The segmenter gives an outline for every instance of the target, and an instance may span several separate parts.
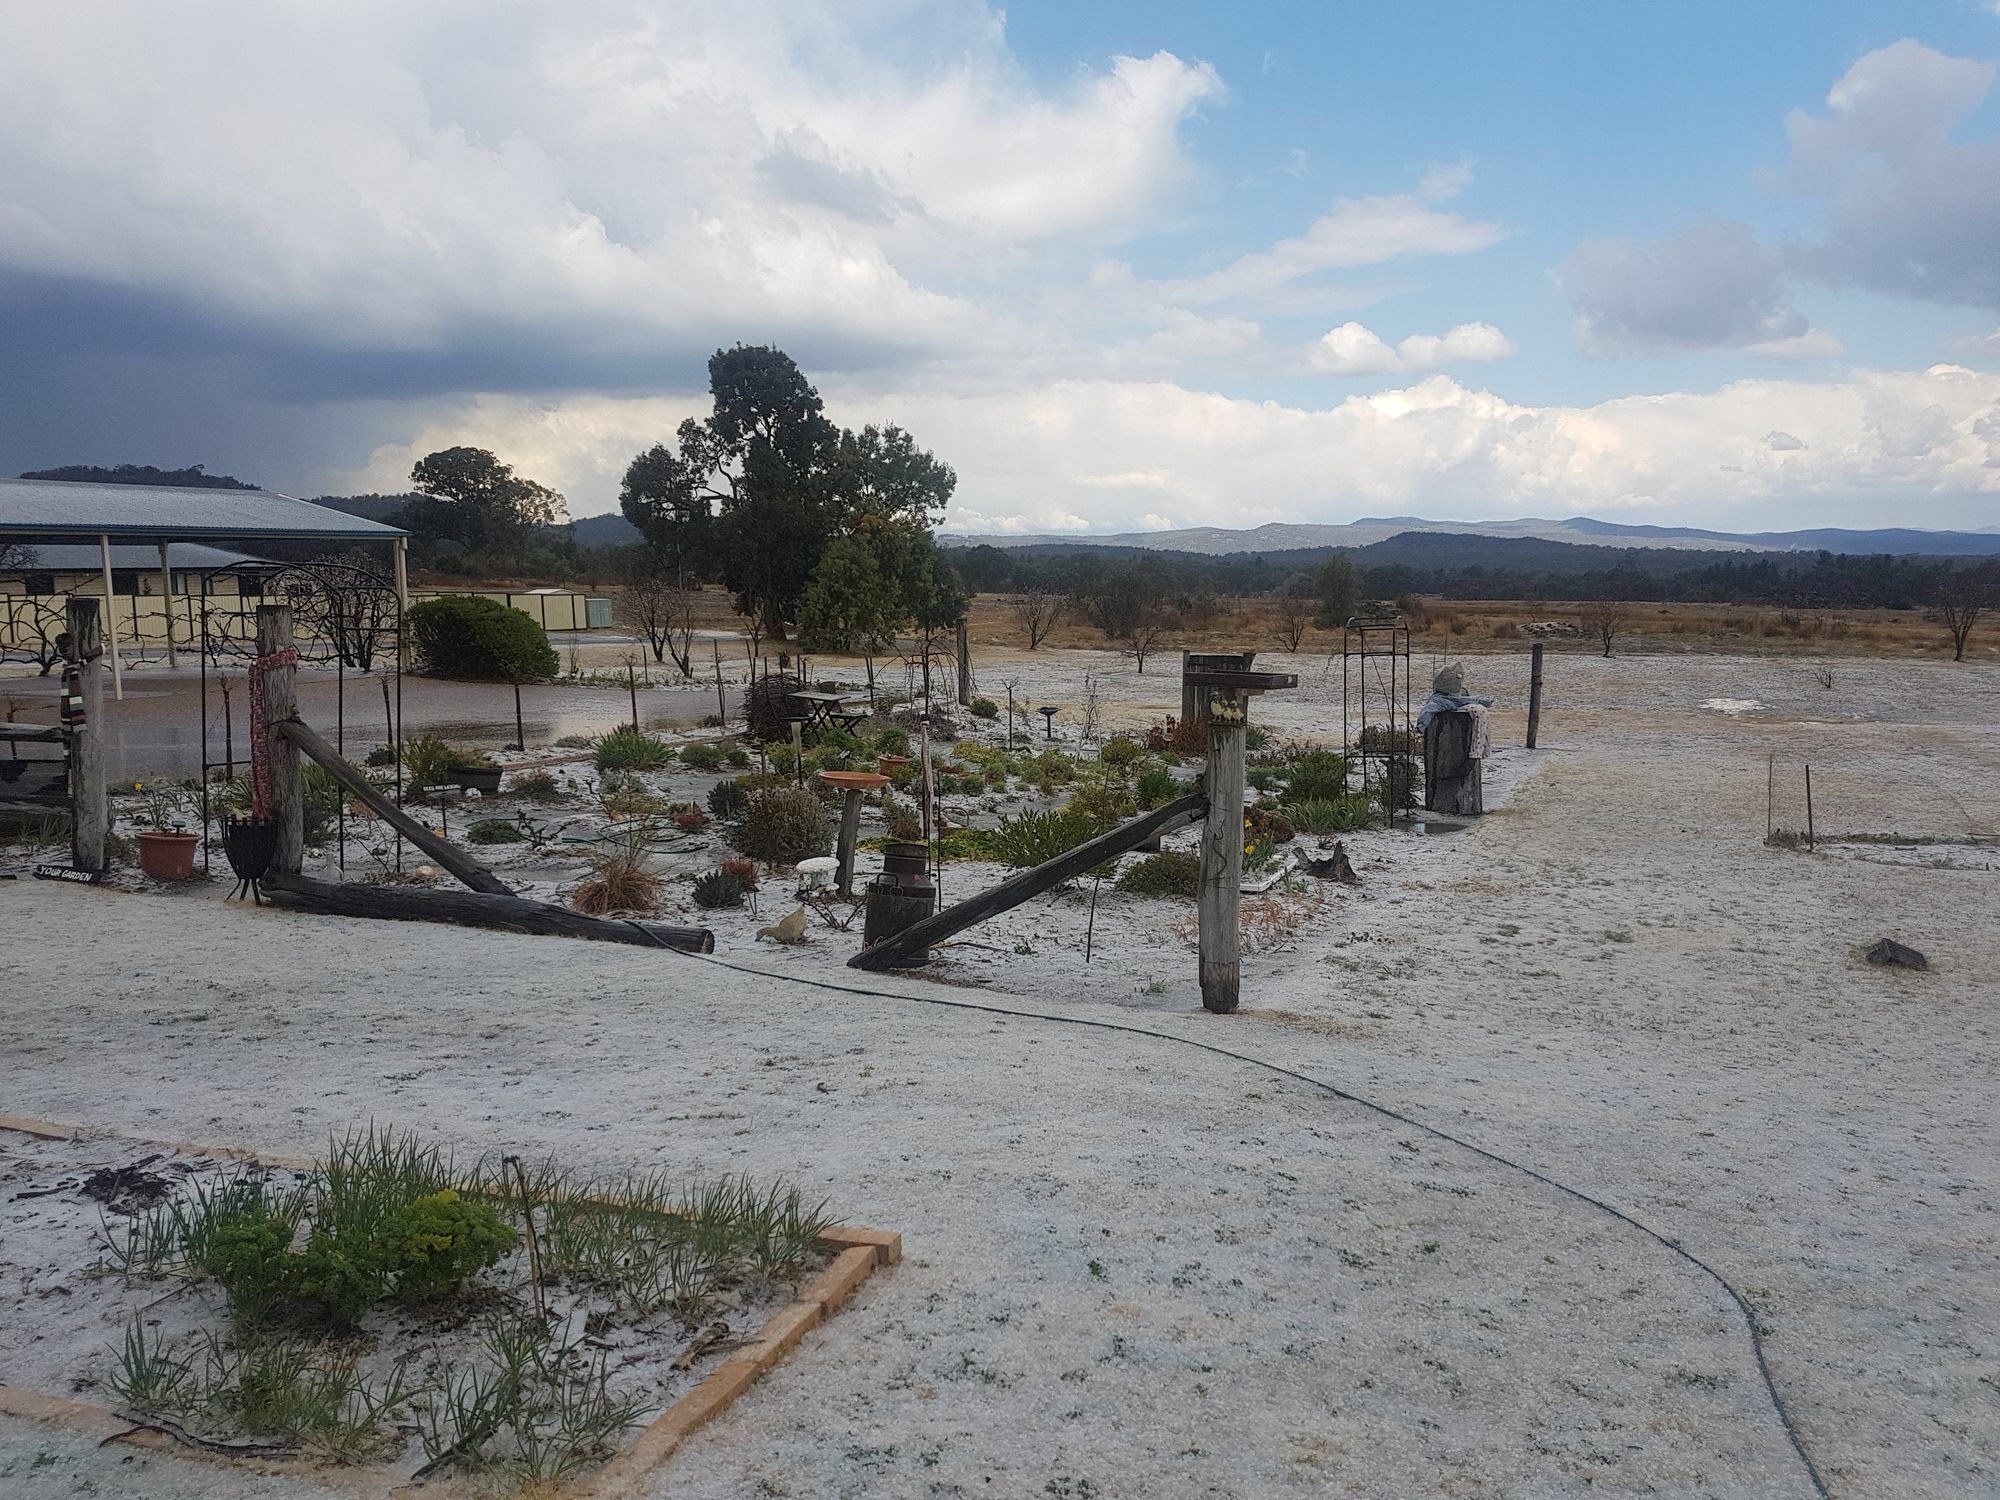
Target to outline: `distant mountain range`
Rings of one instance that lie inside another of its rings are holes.
[[[1333,548],[1360,548],[1414,532],[1498,538],[1524,538],[1596,546],[1714,551],[1831,552],[1853,554],[1972,556],[2000,554],[2000,526],[1974,531],[1929,531],[1903,527],[1867,530],[1820,528],[1781,532],[1735,533],[1695,528],[1618,524],[1585,517],[1464,522],[1397,516],[1363,518],[1346,524],[1270,523],[1251,529],[1201,528],[1114,534],[940,534],[939,543],[952,547],[1047,548],[1109,547],[1219,555]]]

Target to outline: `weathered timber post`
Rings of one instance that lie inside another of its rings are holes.
[[[1544,645],[1536,642],[1531,649],[1531,679],[1526,736],[1526,748],[1533,749],[1537,747],[1543,680]]]
[[[1199,978],[1205,1009],[1218,1014],[1230,1014],[1238,1008],[1240,985],[1239,931],[1242,870],[1247,706],[1250,695],[1297,686],[1296,674],[1250,671],[1254,653],[1190,654],[1184,676],[1184,703],[1188,687],[1196,690],[1195,711],[1207,722],[1206,807],[1202,837],[1198,908]]]
[[[962,616],[956,623],[956,650],[957,684],[956,701],[962,708],[970,705],[973,688],[973,677],[970,654],[968,620]]]
[[[73,595],[67,600],[66,623],[70,641],[70,662],[78,673],[81,720],[71,731],[69,771],[73,801],[72,864],[78,870],[100,872],[105,871],[109,818],[104,766],[104,685],[98,599]]]
[[[836,890],[843,897],[851,897],[860,816],[863,794],[861,790],[851,788],[845,791],[836,851],[838,862]]]
[[[1238,1009],[1240,985],[1239,916],[1242,871],[1246,717],[1233,693],[1218,691],[1207,696],[1205,717],[1208,723],[1205,783],[1209,805],[1202,830],[1198,917],[1199,982],[1205,1009],[1225,1015]]]
[[[169,668],[177,667],[177,650],[174,638],[174,587],[169,555],[169,543],[161,541],[158,546],[164,605],[165,638]]]
[[[261,604],[256,609],[256,658],[251,667],[252,726],[251,739],[253,815],[270,818],[277,828],[271,872],[296,876],[301,871],[303,856],[303,776],[300,752],[290,740],[271,732],[273,726],[296,717],[295,656],[292,612],[290,606]]]
[[[1483,762],[1473,756],[1474,715],[1462,710],[1435,713],[1426,727],[1423,744],[1425,779],[1422,803],[1426,809],[1446,814],[1475,816],[1483,814]]]

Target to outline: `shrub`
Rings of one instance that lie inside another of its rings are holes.
[[[1121,871],[1116,882],[1119,889],[1143,896],[1193,899],[1199,893],[1201,862],[1197,855],[1174,851],[1164,851],[1130,865]]]
[[[1384,762],[1381,798],[1385,811],[1400,812],[1417,806],[1419,776],[1416,763],[1407,757],[1397,757]]]
[[[1208,736],[1206,720],[1168,716],[1149,727],[1146,737],[1147,748],[1156,753],[1168,753],[1183,758],[1202,755],[1206,752]]]
[[[594,745],[595,741],[593,736],[578,734],[570,734],[559,737],[555,742],[557,747],[571,749],[589,749]]]
[[[1064,811],[1078,813],[1089,818],[1096,832],[1104,832],[1135,815],[1137,808],[1133,793],[1111,784],[1100,783],[1079,788],[1065,804]]]
[[[767,674],[753,682],[744,695],[743,710],[748,738],[762,743],[789,740],[790,718],[795,711],[789,695],[804,688],[805,684],[798,678],[783,674]]]
[[[874,750],[879,755],[907,756],[910,749],[910,741],[907,733],[899,728],[890,727],[880,731],[873,737],[872,744]]]
[[[732,834],[732,844],[743,853],[768,864],[794,865],[801,859],[826,854],[832,846],[832,829],[825,810],[816,794],[799,787],[775,787],[755,793],[739,827]]]
[[[599,771],[630,770],[657,770],[671,763],[675,755],[675,749],[663,741],[626,724],[598,738],[593,748],[595,763]]]
[[[620,911],[651,911],[657,908],[664,882],[646,866],[645,834],[637,829],[628,837],[601,845],[585,854],[593,872],[572,893],[571,904],[579,911],[591,916]]]
[[[998,718],[1000,711],[998,704],[994,700],[982,696],[973,698],[968,709],[974,717],[986,721],[991,721]]]
[[[553,775],[544,770],[533,770],[517,776],[505,790],[508,795],[539,803],[556,803],[566,800],[567,794]]]
[[[753,892],[759,887],[760,881],[757,865],[753,860],[742,858],[729,858],[723,860],[719,867],[720,871],[735,877],[747,892]]]
[[[669,814],[676,827],[684,833],[698,832],[707,826],[709,821],[708,816],[701,809],[690,804],[676,806]]]
[[[1360,794],[1348,794],[1332,798],[1288,801],[1285,805],[1286,814],[1296,829],[1307,834],[1329,834],[1349,832],[1369,826],[1377,819],[1372,800]]]
[[[913,811],[901,811],[890,817],[887,823],[887,835],[891,840],[901,842],[920,842],[923,838],[922,822],[918,814]]]
[[[722,748],[712,744],[698,743],[685,746],[681,752],[681,760],[689,769],[709,773],[720,771],[724,762],[724,752]]]
[[[333,831],[343,804],[344,790],[324,768],[307,759],[302,766],[302,810],[305,842],[314,845],[322,844]]]
[[[1407,753],[1421,748],[1421,737],[1412,729],[1406,730],[1387,725],[1372,724],[1364,728],[1359,738],[1359,749],[1369,753]]]
[[[1143,758],[1146,753],[1145,747],[1129,736],[1119,735],[1108,739],[1101,747],[1099,757],[1101,764],[1114,769],[1130,768]]]
[[[1338,799],[1346,794],[1349,766],[1346,758],[1331,751],[1316,749],[1307,752],[1294,761],[1287,770],[1283,800],[1287,802]]]
[[[385,744],[371,749],[364,758],[364,765],[373,768],[392,767],[396,762],[396,753],[393,745]]]
[[[748,752],[740,746],[731,745],[724,754],[724,761],[729,767],[739,769],[748,768],[751,763],[751,759]]]
[[[1180,794],[1180,782],[1167,768],[1155,766],[1141,772],[1134,785],[1135,800],[1140,808],[1149,810],[1161,806]]]
[[[453,595],[426,601],[410,607],[406,616],[421,670],[435,676],[462,679],[519,682],[547,681],[555,676],[560,663],[541,626],[526,614],[489,598]]]
[[[1065,809],[1054,812],[1026,812],[1017,817],[1005,818],[993,835],[992,857],[1014,868],[1028,868],[1039,865],[1089,840],[1098,833],[1097,825],[1090,813]]]
[[[697,877],[692,886],[692,899],[697,907],[704,910],[736,909],[743,906],[747,895],[747,889],[739,877],[729,870],[717,869]]]
[[[475,845],[493,845],[517,843],[523,841],[525,835],[517,824],[509,820],[495,818],[476,821],[467,828],[465,836],[468,842]]]
[[[374,1248],[377,1267],[393,1278],[398,1295],[407,1300],[430,1300],[455,1293],[476,1273],[494,1264],[515,1245],[515,1234],[490,1204],[462,1197],[450,1188],[418,1198],[387,1215],[377,1231]]]
[[[1284,814],[1265,807],[1251,807],[1245,812],[1245,828],[1261,842],[1268,844],[1280,844],[1292,841],[1296,836],[1295,824]]]
[[[417,790],[451,781],[458,767],[462,753],[436,733],[426,733],[403,741],[403,764],[410,790]]]
[[[1051,748],[1041,752],[1034,758],[1033,765],[1037,780],[1044,785],[1064,785],[1075,779],[1075,765],[1062,751]]]
[[[720,782],[710,790],[707,799],[708,810],[715,818],[731,821],[741,818],[747,809],[751,800],[749,790],[738,780],[731,779]]]

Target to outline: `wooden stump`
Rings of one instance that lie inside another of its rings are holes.
[[[1423,804],[1427,810],[1452,815],[1483,815],[1482,761],[1471,756],[1474,716],[1464,710],[1441,712],[1431,718],[1424,732],[1425,787]]]
[[[1536,642],[1531,649],[1531,680],[1526,735],[1526,748],[1532,749],[1537,748],[1543,683],[1544,645]]]
[[[76,869],[98,873],[107,869],[106,846],[110,827],[103,754],[104,736],[104,681],[98,599],[71,595],[67,602],[66,623],[71,640],[72,660],[78,664],[84,719],[72,737],[69,773],[73,802],[72,863]]]
[[[838,862],[836,890],[843,897],[851,896],[863,792],[854,788],[843,793],[843,805],[836,851]]]

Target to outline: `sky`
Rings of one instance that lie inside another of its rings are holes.
[[[404,490],[415,458],[455,443],[488,447],[588,515],[613,509],[625,464],[705,406],[706,358],[726,344],[777,344],[800,362],[842,424],[900,424],[958,472],[952,530],[1053,533],[1419,515],[1443,520],[1564,516],[1746,530],[1823,526],[2000,527],[2000,0],[1593,3],[1109,0],[993,6],[969,0],[490,0],[268,0],[265,4],[0,1],[0,472],[78,462],[201,464],[293,494]]]

